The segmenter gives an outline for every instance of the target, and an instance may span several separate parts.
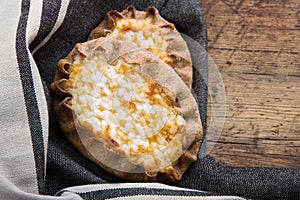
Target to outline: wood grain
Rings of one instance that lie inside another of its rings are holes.
[[[300,5],[299,0],[261,0],[257,1],[243,0],[200,0],[207,24],[209,53],[218,67],[225,85],[227,105],[225,123],[221,135],[218,140],[208,138],[208,143],[215,145],[210,154],[223,164],[234,166],[255,166],[293,168],[300,168]]]

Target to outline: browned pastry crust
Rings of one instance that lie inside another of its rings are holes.
[[[76,45],[66,58],[59,61],[55,79],[51,86],[52,94],[56,115],[62,130],[66,138],[85,156],[111,173],[126,180],[138,181],[176,182],[180,180],[183,174],[191,163],[197,160],[197,156],[203,132],[197,105],[189,89],[175,72],[167,65],[155,56],[131,43],[107,38],[100,38]],[[133,63],[137,65],[137,69],[140,73],[150,77],[157,82],[170,97],[175,105],[176,109],[179,111],[186,122],[186,128],[183,133],[184,137],[182,148],[183,153],[177,161],[157,173],[145,172],[135,173],[141,167],[134,164],[127,158],[110,146],[99,140],[88,128],[78,124],[72,108],[72,96],[66,88],[75,56],[79,56],[84,59],[92,58],[96,52],[103,52],[108,63],[112,64],[120,59],[127,63]],[[110,166],[119,166],[119,170]]]
[[[192,64],[190,53],[187,45],[185,41],[172,23],[169,22],[162,18],[156,8],[152,6],[149,7],[146,12],[136,10],[134,6],[129,6],[121,12],[114,10],[107,13],[104,20],[90,33],[89,39],[93,39],[101,37],[108,37],[114,35],[113,37],[119,39],[123,37],[123,34],[129,31],[133,31],[135,33],[139,33],[138,22],[147,22],[143,28],[145,31],[144,35],[150,33],[157,32],[160,37],[168,44],[165,50],[166,56],[157,53],[157,48],[144,48],[153,53],[173,68],[176,72],[191,89],[193,73]],[[132,23],[127,24],[122,26],[123,27],[118,27],[118,23],[121,20],[131,20],[133,19]],[[120,34],[111,34],[117,31],[120,31]]]

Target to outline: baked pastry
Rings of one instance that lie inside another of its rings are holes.
[[[191,58],[187,44],[173,24],[163,19],[155,7],[149,7],[146,12],[136,10],[134,6],[130,6],[121,12],[115,10],[108,12],[105,18],[90,34],[89,38],[93,39],[101,37],[108,37],[131,42],[142,48],[146,49],[158,57],[174,69],[187,85],[191,88],[193,71]]]
[[[132,43],[115,39],[110,38],[100,38],[76,45],[66,58],[59,61],[55,80],[51,86],[55,112],[61,128],[65,135],[80,152],[94,162],[108,171],[124,179],[134,181],[151,181],[174,182],[180,180],[184,172],[192,162],[196,161],[202,135],[202,128],[197,105],[190,90],[174,70],[155,56],[147,51],[138,47]]]

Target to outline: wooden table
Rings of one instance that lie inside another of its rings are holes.
[[[221,135],[217,141],[211,140],[207,142],[216,143],[210,154],[224,164],[234,166],[258,166],[292,168],[300,168],[300,4],[299,0],[259,0],[255,1],[245,0],[200,0],[206,20],[208,32],[208,47],[209,53],[218,67],[225,85],[227,102],[225,123]]]

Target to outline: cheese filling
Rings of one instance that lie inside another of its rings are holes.
[[[80,125],[86,128],[100,141],[119,152],[121,152],[133,163],[144,167],[146,172],[155,171],[162,171],[165,167],[169,166],[179,158],[182,154],[182,141],[184,138],[184,131],[186,124],[185,120],[177,111],[167,95],[163,90],[161,86],[148,78],[147,79],[139,73],[135,64],[127,64],[121,58],[113,65],[109,65],[102,52],[98,51],[93,57],[89,59],[75,56],[73,64],[70,69],[70,74],[67,86],[67,90],[72,96],[72,107],[77,120]]]
[[[116,21],[115,28],[110,35],[110,37],[121,40],[125,41],[129,41],[141,48],[143,48],[149,51],[155,55],[163,61],[172,67],[174,67],[173,60],[174,62],[174,57],[168,55],[168,48],[169,44],[162,36],[169,33],[169,28],[162,27],[158,27],[152,23],[152,19],[153,18],[149,17],[144,19],[130,19],[118,18]]]

